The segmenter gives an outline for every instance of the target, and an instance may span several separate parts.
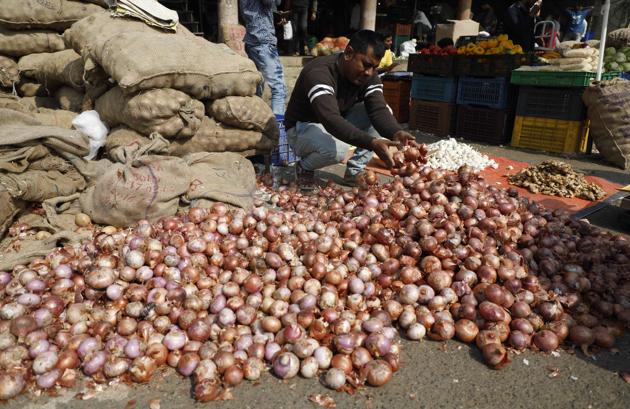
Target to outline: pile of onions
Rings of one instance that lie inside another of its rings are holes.
[[[423,167],[424,146],[411,144],[395,155],[394,180],[380,187],[371,171],[362,176],[360,187],[346,192],[331,186],[306,196],[287,186],[270,192],[273,209],[259,201],[251,211],[231,211],[220,202],[209,209],[192,208],[182,216],[165,218],[153,224],[143,221],[128,230],[106,227],[95,230],[93,240],[56,249],[47,256],[0,274],[2,296],[0,319],[0,399],[9,399],[30,388],[72,387],[82,373],[99,383],[122,376],[140,383],[149,382],[160,367],[169,366],[194,380],[194,396],[201,401],[222,399],[227,389],[246,381],[257,381],[268,367],[277,378],[319,378],[329,389],[346,390],[365,384],[378,387],[387,383],[400,366],[400,337],[413,341],[458,339],[478,346],[490,368],[500,368],[508,363],[510,350],[534,349],[551,352],[561,345],[609,349],[630,321],[630,244],[624,239],[518,197],[515,192],[489,185],[467,166],[450,173]]]

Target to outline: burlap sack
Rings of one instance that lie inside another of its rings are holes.
[[[193,137],[186,140],[172,140],[169,149],[169,154],[177,156],[183,156],[190,153],[203,152],[241,152],[253,149],[264,151],[269,151],[274,147],[275,143],[261,133],[257,131],[237,129],[228,127],[221,124],[208,117],[204,117],[200,129]]]
[[[621,28],[608,33],[606,44],[606,47],[610,47],[621,48],[628,46],[630,46],[630,28]]]
[[[0,24],[13,29],[20,30],[35,28],[43,28],[62,31],[68,28],[75,22],[96,12],[103,12],[102,8],[93,4],[80,3],[64,0],[3,0],[0,9]]]
[[[29,163],[28,169],[20,173],[10,173],[0,172],[0,183],[11,195],[14,198],[29,202],[35,202],[40,203],[45,200],[59,196],[66,196],[75,193],[84,189],[86,184],[84,179],[74,166],[60,157],[47,152],[46,155]],[[37,147],[25,147],[18,151],[31,151],[37,149]],[[0,150],[0,158],[2,153]]]
[[[81,54],[85,57],[83,50],[89,46],[95,44],[99,39],[108,39],[118,34],[128,32],[160,32],[159,30],[148,25],[139,20],[130,18],[120,17],[113,17],[107,12],[93,14],[80,20],[74,24],[67,30],[63,33],[63,39],[67,47],[74,49],[77,53]],[[186,36],[193,35],[181,25],[178,29],[177,35]]]
[[[11,94],[0,92],[0,109],[16,111],[24,113],[29,113],[34,112],[38,109],[30,105],[31,104],[24,103],[20,97]],[[2,124],[2,119],[6,120],[8,118],[0,118],[0,127]]]
[[[78,131],[45,126],[28,114],[21,113],[14,110],[6,109],[0,109],[0,146],[5,147],[9,150],[15,150],[15,147],[42,146],[54,151],[61,156],[68,154],[80,157],[86,156],[89,152],[89,139]]]
[[[32,113],[33,117],[44,125],[57,127],[67,129],[72,129],[72,121],[77,115],[77,113],[68,110],[40,108],[38,112]]]
[[[34,79],[43,84],[54,83],[70,86],[81,91],[84,85],[83,74],[83,70],[84,63],[80,55],[72,50],[64,50],[53,53],[45,53],[31,54],[20,58],[18,65],[19,71],[25,76]]]
[[[249,96],[255,94],[256,87],[262,78],[252,61],[240,56],[223,44],[214,44],[198,37],[156,32],[126,32],[107,38],[98,38],[88,46],[89,56],[103,68],[128,95],[141,90],[160,88],[173,88],[184,92],[199,100],[221,98],[228,95]]]
[[[187,191],[190,183],[190,171],[185,161],[180,158],[147,154],[157,145],[167,145],[168,141],[158,136],[153,143],[138,151],[134,159],[126,164],[114,164],[97,180],[95,184],[84,191],[79,199],[83,212],[89,215],[93,222],[118,226],[127,226],[143,219],[154,221],[162,217],[174,215],[178,210],[179,197]]]
[[[95,110],[95,103],[98,98],[108,91],[111,87],[109,83],[105,82],[98,85],[93,85],[87,81],[85,84],[85,93],[84,97],[81,111]]]
[[[0,271],[7,271],[13,269],[14,265],[27,264],[34,259],[48,255],[51,251],[58,247],[62,247],[67,244],[79,243],[83,240],[90,238],[91,234],[88,232],[77,233],[69,231],[63,231],[53,235],[47,239],[41,240],[23,240],[20,244],[19,251],[15,252],[10,252],[4,251],[0,252]]]
[[[66,110],[79,113],[82,111],[82,107],[84,98],[84,93],[73,88],[67,86],[63,86],[54,92],[54,97],[60,109]]]
[[[74,1],[86,3],[92,3],[106,8],[110,6],[107,4],[107,0],[71,0],[69,1]]]
[[[11,58],[0,55],[0,87],[5,87],[12,88],[19,80],[19,73],[17,63]]]
[[[120,127],[112,130],[108,136],[104,147],[108,157],[114,162],[123,163],[128,163],[138,150],[151,143],[151,139],[140,134],[135,131],[125,127]],[[167,146],[164,147],[164,153],[168,152]],[[153,152],[157,154],[161,152]]]
[[[20,201],[13,198],[6,189],[0,184],[0,239],[2,239],[9,227],[13,221],[14,217],[19,213],[20,209]]]
[[[65,49],[65,45],[62,36],[55,32],[38,30],[26,31],[11,31],[0,27],[0,54],[9,56],[18,57],[34,53],[56,52]]]
[[[259,131],[272,140],[278,140],[279,136],[279,130],[273,113],[270,107],[265,103],[263,99],[257,96],[245,97],[229,96],[216,100],[206,102],[207,113],[211,117],[222,123],[238,128]]]
[[[583,96],[583,100],[588,109],[588,117],[590,121],[590,133],[598,150],[604,159],[624,169],[630,169],[630,81],[619,79],[608,81],[594,82],[586,90]]]
[[[56,98],[52,97],[44,97],[36,96],[34,97],[22,97],[21,102],[27,106],[31,107],[32,110],[36,110],[40,108],[55,109],[59,109],[60,107],[58,102]]]
[[[193,207],[207,207],[215,202],[222,202],[248,210],[253,206],[253,198],[256,188],[256,177],[254,168],[251,162],[237,153],[226,152],[222,153],[197,153],[188,155],[183,158],[190,167],[192,179],[188,190],[182,199]]]
[[[204,104],[179,91],[172,89],[158,89],[143,91],[134,95],[124,95],[120,87],[114,87],[96,100],[96,110],[104,121],[111,127],[123,124],[145,135],[149,135],[155,131],[166,138],[189,137],[195,134],[201,125],[201,121],[204,116]]]
[[[41,202],[52,197],[69,195],[83,189],[85,185],[85,180],[71,163],[61,157],[65,154],[84,154],[89,146],[85,137],[76,131],[67,130],[43,125],[31,116],[16,111],[0,110],[0,177],[0,183],[14,198],[32,202]]]
[[[48,95],[48,91],[46,87],[42,84],[34,81],[23,78],[16,84],[16,90],[19,96],[23,97],[46,96]]]

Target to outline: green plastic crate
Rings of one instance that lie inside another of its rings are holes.
[[[585,87],[589,85],[591,81],[595,79],[597,73],[591,72],[566,72],[544,71],[529,71],[513,70],[510,83],[520,85],[528,85],[554,87]],[[620,76],[621,72],[607,72],[602,74],[602,80],[609,80]]]

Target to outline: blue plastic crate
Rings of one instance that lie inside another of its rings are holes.
[[[414,74],[412,79],[411,96],[414,99],[438,102],[454,102],[457,94],[457,79],[450,77],[443,77]]]
[[[504,109],[507,103],[508,83],[504,77],[488,78],[460,77],[458,82],[457,93],[457,105],[474,105],[497,109]]]
[[[296,162],[298,158],[293,151],[291,147],[288,143],[286,132],[284,124],[284,115],[276,115],[276,120],[278,125],[279,131],[279,137],[278,144],[272,152],[271,157],[271,161],[272,165],[277,166],[287,166],[291,164]]]
[[[628,72],[624,72],[621,74],[621,78],[628,80],[630,80],[630,71]]]

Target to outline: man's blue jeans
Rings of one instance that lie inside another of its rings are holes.
[[[342,162],[350,149],[349,145],[329,134],[321,123],[299,122],[295,126],[287,131],[287,139],[295,154],[301,157],[300,163],[304,170],[314,170]],[[344,118],[353,125],[375,137],[381,137],[372,125],[363,103],[358,103],[345,113]],[[357,148],[352,157],[347,161],[346,174],[354,176],[361,172],[373,156],[373,152],[362,148]]]
[[[254,63],[263,76],[264,80],[268,83],[272,94],[271,100],[272,110],[275,115],[284,115],[285,109],[286,90],[284,81],[283,68],[280,61],[276,45],[272,44],[246,45],[246,51],[248,56]],[[257,95],[262,97],[263,84],[259,84],[257,91]]]

